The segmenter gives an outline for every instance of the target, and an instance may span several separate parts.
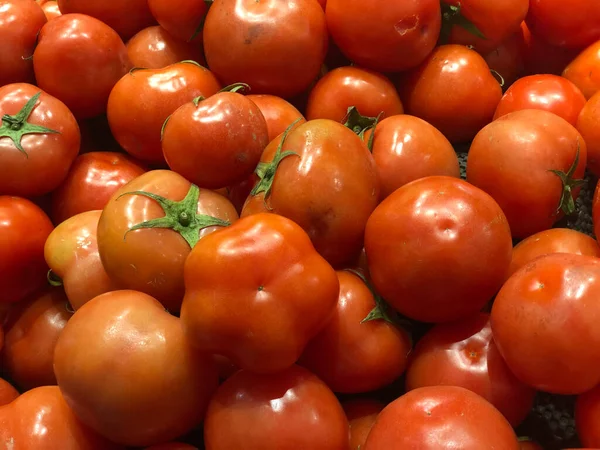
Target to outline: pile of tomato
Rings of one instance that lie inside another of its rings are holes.
[[[21,450],[336,450],[541,449],[521,427],[540,393],[575,397],[575,423],[580,447],[600,449],[600,245],[600,188],[590,206],[595,234],[564,227],[577,214],[581,189],[593,191],[600,172],[600,5],[597,0],[112,0],[0,0],[0,449]],[[467,170],[461,170],[458,149],[468,150]]]

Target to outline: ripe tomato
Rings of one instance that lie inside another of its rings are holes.
[[[48,1],[42,5],[42,9],[47,19],[48,20],[49,20],[53,19],[62,15],[62,13],[59,8],[58,3],[56,0],[50,0],[52,1]]]
[[[490,71],[483,57],[473,50],[461,45],[443,45],[436,48],[421,65],[403,75],[399,83],[399,90],[407,113],[422,118],[437,128],[453,143],[469,142],[480,129],[491,121],[495,110],[502,96],[502,88]]]
[[[508,279],[496,297],[491,314],[491,322],[494,339],[501,354],[511,370],[520,380],[542,391],[563,394],[578,394],[590,389],[600,382],[600,332],[595,325],[600,317],[600,304],[594,300],[600,295],[600,258],[573,254],[556,253],[540,257],[522,267]]]
[[[53,225],[45,213],[36,205],[28,200],[16,197],[0,196],[0,250],[0,284],[2,288],[0,295],[0,303],[10,303],[19,301],[41,288],[46,282],[47,267],[44,260],[44,243],[53,229]]]
[[[0,128],[0,193],[28,197],[44,195],[55,189],[65,178],[79,151],[81,138],[78,125],[74,117],[64,103],[33,85],[21,83],[7,85],[0,88],[0,112],[2,124]]]
[[[168,443],[158,444],[150,446],[145,448],[145,450],[199,450],[198,448],[189,444],[177,442],[170,442]]]
[[[580,440],[583,445],[587,447],[600,447],[600,429],[597,427],[600,420],[600,385],[578,396],[575,408],[575,416],[577,429]]]
[[[268,133],[268,141],[270,142],[282,133],[293,124],[298,126],[306,122],[306,120],[300,111],[290,103],[280,97],[269,95],[249,95],[245,96],[257,105],[266,121]]]
[[[600,176],[600,90],[589,99],[581,111],[577,121],[576,127],[586,143],[587,149],[587,169],[596,176]]]
[[[350,431],[350,450],[359,450],[364,447],[368,435],[379,414],[386,405],[378,401],[366,398],[362,399],[351,400],[341,403],[349,423]]]
[[[400,2],[391,2],[384,0],[372,1],[367,9],[360,0],[327,0],[326,13],[328,29],[336,44],[349,59],[358,65],[366,68],[383,72],[394,72],[406,70],[420,64],[434,48],[439,36],[441,25],[441,16],[440,3],[436,0],[407,0]]]
[[[563,228],[554,228],[537,233],[528,237],[520,242],[514,247],[513,252],[512,259],[508,275],[509,276],[525,265],[537,258],[537,257],[553,253],[563,253],[576,254],[600,257],[600,247],[596,240],[585,234],[574,230]]]
[[[209,66],[224,84],[243,82],[250,85],[254,94],[269,94],[289,98],[306,90],[318,75],[327,52],[328,38],[324,10],[313,0],[290,0],[283,2],[276,0],[267,0],[258,2],[254,0],[216,0],[210,8],[205,20],[203,35],[206,58]]]
[[[574,201],[578,195],[585,168],[587,152],[584,140],[574,127],[555,114],[541,110],[521,110],[503,116],[482,129],[477,135],[470,146],[467,170],[467,181],[489,193],[499,203],[508,219],[513,237],[522,238],[550,228],[564,214],[570,214],[575,210]]]
[[[368,220],[365,231],[365,247],[370,275],[377,290],[397,311],[413,319],[428,322],[442,322],[454,320],[479,311],[492,297],[501,286],[510,262],[512,243],[509,226],[499,205],[485,192],[459,179],[441,176],[431,176],[414,181],[400,188],[380,203]]]
[[[1,354],[3,367],[17,386],[24,390],[46,385],[56,385],[56,380],[53,369],[53,354],[56,343],[72,314],[68,309],[68,301],[63,288],[47,287],[34,294],[24,301],[17,304],[10,310],[4,326],[5,334],[5,344]]]
[[[161,145],[161,134],[165,121],[176,109],[197,97],[209,97],[218,92],[220,88],[219,82],[209,70],[192,62],[181,62],[159,69],[143,69],[131,71],[118,81],[112,90],[108,99],[107,116],[112,133],[123,149],[140,160],[156,164],[165,163]],[[144,102],[131,102],[132,98],[143,98]]]
[[[30,0],[4,0],[0,9],[0,40],[3,44],[0,51],[0,86],[20,82],[34,82],[33,64],[30,58],[36,45],[38,33],[47,20],[41,6]]]
[[[130,68],[126,47],[116,32],[107,25],[92,17],[81,14],[66,14],[47,23],[40,32],[37,46],[33,55],[33,62],[37,84],[41,89],[63,101],[78,118],[88,118],[105,113],[107,100],[111,90],[115,84]]]
[[[540,445],[533,441],[526,439],[527,440],[520,439],[520,450],[544,450]]]
[[[186,42],[201,41],[202,37],[202,28],[208,9],[208,2],[196,0],[148,0],[149,9],[156,20],[166,31],[179,40]]]
[[[561,117],[575,127],[580,113],[586,102],[585,98],[577,86],[565,78],[555,75],[545,74],[543,75],[533,75],[521,78],[508,88],[497,107],[494,116],[494,120],[511,112],[527,109],[537,109],[549,111]]]
[[[567,79],[574,83],[580,89],[587,99],[591,98],[596,92],[600,91],[600,39],[598,41],[586,48],[566,66],[562,74]]]
[[[459,386],[470,390],[483,397],[496,407],[513,426],[520,425],[532,408],[535,392],[532,388],[519,381],[510,371],[499,352],[493,340],[488,314],[478,313],[455,322],[437,325],[420,339],[411,355],[406,377],[406,390],[412,390],[420,387],[442,385]]]
[[[6,405],[10,403],[20,395],[18,391],[6,380],[0,378],[0,406]]]
[[[141,165],[124,154],[113,152],[90,152],[77,157],[64,181],[52,194],[52,218],[54,223],[58,224],[75,215],[83,212],[103,209],[114,192],[119,188],[146,171]]]
[[[292,367],[274,374],[256,374],[243,370],[235,374],[221,385],[210,402],[204,427],[205,446],[207,450],[229,450],[233,449],[256,450],[296,450],[300,449],[323,450],[340,450],[349,448],[348,422],[340,404],[328,386],[307,370],[297,366]]]
[[[441,175],[459,178],[460,174],[459,162],[454,148],[441,132],[427,122],[414,116],[404,114],[388,117],[377,124],[372,145],[372,152],[379,175],[381,188],[381,199],[385,198],[398,188],[414,180],[428,176]],[[371,136],[372,130],[368,130],[363,137],[367,143]]]
[[[241,94],[233,92],[221,92],[208,98],[186,102],[170,116],[163,129],[162,138],[162,150],[169,167],[200,187],[212,189],[225,187],[242,181],[254,171],[260,159],[262,152],[269,142],[267,123],[260,110],[256,104]]]
[[[494,49],[486,53],[482,53],[486,62],[491,70],[497,72],[504,82],[502,87],[505,90],[515,82],[525,71],[525,62],[522,51],[523,41],[521,30],[520,29],[504,40]]]
[[[317,251],[335,267],[342,267],[354,261],[362,248],[365,223],[379,201],[379,182],[374,161],[367,147],[355,133],[341,124],[327,119],[316,119],[308,122],[272,141],[264,151],[257,172],[261,180],[256,184],[243,209],[242,216],[268,211],[288,217],[297,223],[308,233]]]
[[[202,350],[227,357],[238,367],[258,372],[272,372],[287,368],[296,362],[307,344],[325,325],[335,308],[339,291],[339,283],[334,270],[315,250],[305,232],[292,221],[276,214],[256,214],[239,220],[231,226],[202,239],[192,250],[185,264],[185,296],[181,310],[181,320],[192,343]],[[229,273],[237,273],[236,288],[232,289]],[[304,294],[311,291],[310,297]]]
[[[67,402],[81,421],[113,442],[130,446],[146,446],[174,439],[190,430],[202,421],[210,398],[218,384],[217,370],[209,356],[204,356],[189,347],[179,319],[170,315],[158,301],[147,295],[136,291],[114,291],[97,297],[86,304],[73,315],[60,337],[55,349],[54,369],[59,386]]]
[[[122,288],[134,289],[149,294],[161,301],[165,307],[174,312],[179,311],[184,292],[183,268],[185,260],[198,239],[236,220],[238,216],[233,205],[223,196],[213,191],[198,188],[181,176],[171,171],[156,170],[148,172],[138,177],[115,192],[104,209],[99,221],[97,230],[98,248],[102,262],[110,278]]]
[[[399,450],[411,448],[418,448],[424,450],[435,450],[460,448],[464,450],[480,450],[484,448],[495,448],[505,450],[519,450],[519,442],[513,430],[502,414],[483,398],[464,388],[452,386],[434,386],[415,389],[405,394],[387,406],[378,417],[368,436],[364,450]]]

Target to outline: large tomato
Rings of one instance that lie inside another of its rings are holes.
[[[600,447],[600,430],[597,425],[600,421],[600,385],[578,396],[575,407],[575,416],[578,435],[582,444],[587,447]]]
[[[340,404],[328,386],[307,370],[297,366],[293,366],[285,370],[274,374],[256,374],[243,370],[235,374],[221,385],[210,402],[204,427],[204,433],[206,450],[230,450],[234,449],[255,450],[296,450],[300,449],[321,450],[344,450],[349,448],[349,435],[348,422]]]
[[[0,379],[0,406],[6,405],[10,403],[20,395],[18,391],[7,381],[1,378]]]
[[[574,201],[578,195],[584,174],[587,154],[585,141],[573,126],[560,117],[547,111],[530,109],[513,112],[494,121],[479,132],[470,146],[466,180],[488,193],[499,203],[508,219],[513,237],[522,238],[550,228],[564,214],[570,215],[575,210]]]
[[[315,0],[266,0],[258,2],[254,0],[215,0],[208,12],[203,29],[204,48],[208,65],[224,84],[243,82],[250,85],[254,94],[271,94],[288,98],[303,92],[317,78],[326,55],[328,43],[328,37],[324,11]]]
[[[370,275],[377,290],[397,311],[413,319],[429,322],[442,322],[454,320],[478,311],[489,301],[503,283],[510,263],[512,247],[511,233],[506,218],[499,205],[485,192],[459,179],[442,176],[431,176],[414,181],[400,188],[380,203],[367,222],[365,233],[365,247]]]
[[[359,450],[364,447],[368,435],[379,414],[386,405],[378,401],[367,398],[351,400],[341,403],[349,423],[350,431],[350,450]]]
[[[66,176],[79,151],[81,139],[79,128],[73,115],[64,103],[33,85],[24,83],[8,84],[0,88],[0,115],[2,116],[0,130],[0,194],[17,195],[27,197],[44,195],[57,188]]]
[[[180,436],[199,424],[203,419],[208,402],[218,383],[217,369],[209,356],[202,355],[189,347],[179,319],[170,315],[158,301],[147,295],[136,291],[116,291],[101,295],[87,303],[72,316],[59,339],[54,352],[54,369],[59,386],[67,402],[81,421],[112,441],[129,446],[143,446],[164,442]]]
[[[519,450],[519,442],[511,426],[497,409],[480,396],[464,388],[452,386],[433,386],[416,389],[407,393],[391,403],[381,412],[369,434],[363,450],[402,450],[406,449],[435,450],[449,450],[459,448],[463,450],[499,449],[504,450]]]
[[[198,41],[202,39],[202,29],[208,9],[209,2],[202,0],[148,0],[147,2],[152,14],[160,25],[168,32],[179,40],[188,42],[193,41]]]
[[[600,90],[587,101],[587,102],[581,111],[577,121],[576,127],[586,144],[587,148],[587,169],[596,176],[600,176]]]
[[[600,39],[588,47],[576,56],[565,68],[562,74],[565,78],[577,85],[587,99],[591,98],[596,92],[600,91]]]
[[[561,394],[578,394],[590,389],[600,382],[600,331],[597,326],[600,315],[600,304],[596,300],[600,294],[600,259],[584,255],[556,253],[540,257],[522,267],[508,279],[496,297],[491,314],[491,322],[494,339],[502,356],[513,373],[522,381],[540,390]]]
[[[238,367],[259,372],[271,372],[287,368],[297,361],[308,342],[323,328],[335,309],[339,291],[339,284],[335,271],[315,250],[308,236],[297,224],[281,215],[257,214],[241,219],[231,226],[203,238],[192,250],[185,264],[185,296],[181,310],[181,320],[192,343],[202,350],[226,356]],[[232,284],[231,274],[235,274],[235,285]]]
[[[257,105],[266,121],[268,132],[268,141],[270,142],[282,133],[293,124],[299,125],[306,122],[306,120],[300,111],[290,103],[280,97],[269,95],[247,95],[247,98]]]
[[[115,84],[130,68],[126,47],[118,34],[107,25],[92,17],[81,14],[66,14],[47,23],[40,32],[37,46],[33,55],[33,62],[37,84],[41,89],[63,101],[79,119],[97,116],[105,112],[107,100],[111,90]]]

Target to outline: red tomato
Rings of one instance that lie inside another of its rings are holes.
[[[269,94],[289,98],[302,92],[317,78],[327,52],[328,38],[324,11],[315,0],[290,0],[283,2],[276,0],[266,0],[258,2],[254,0],[216,0],[209,10],[204,24],[203,35],[206,58],[209,66],[225,85],[240,82],[249,84],[254,94]]]
[[[529,440],[520,440],[520,450],[544,450],[540,445],[533,441]]]
[[[145,450],[198,450],[198,448],[189,444],[177,442],[168,442],[170,443],[159,444],[153,445],[145,448]]]
[[[59,8],[58,3],[56,0],[51,0],[53,1],[48,1],[42,5],[41,5],[47,20],[49,20],[53,19],[62,15],[62,13]]]
[[[485,192],[459,179],[441,176],[430,176],[407,184],[382,201],[368,220],[365,231],[365,247],[370,275],[377,290],[397,311],[413,319],[428,322],[442,322],[454,320],[479,311],[492,297],[501,286],[510,262],[512,247],[510,231],[506,218],[497,203]]]
[[[30,0],[4,0],[0,9],[0,40],[3,44],[0,51],[0,86],[20,82],[34,82],[33,64],[30,58],[35,48],[39,31],[47,21],[41,6]]]
[[[202,28],[208,9],[208,2],[196,0],[148,0],[148,5],[152,14],[159,24],[173,36],[178,39],[186,42],[202,40]]]
[[[210,402],[204,427],[205,443],[207,450],[229,450],[233,449],[256,450],[296,450],[300,449],[323,450],[340,450],[349,448],[348,422],[337,399],[324,382],[305,369],[297,366],[293,366],[285,370],[274,374],[256,374],[243,370],[235,374],[221,385]]]
[[[274,139],[282,133],[290,126],[294,123],[298,126],[306,122],[305,118],[299,110],[290,103],[280,97],[269,95],[247,95],[246,97],[257,105],[266,121],[267,125],[269,142]]]
[[[600,295],[600,259],[583,255],[556,253],[540,257],[521,268],[508,279],[496,297],[491,314],[491,322],[494,339],[501,354],[511,370],[520,380],[540,390],[560,394],[578,394],[590,389],[600,382],[600,332],[596,325],[600,317],[600,304],[594,300]]]
[[[405,394],[391,403],[381,412],[368,436],[364,450],[402,450],[410,448],[425,450],[459,449],[466,450],[480,450],[484,448],[495,448],[503,450],[519,450],[519,442],[512,428],[500,412],[480,396],[466,389],[453,386],[434,386],[416,389]]]
[[[232,202],[235,207],[237,212],[241,214],[244,205],[254,186],[256,182],[256,177],[254,173],[241,182],[227,188],[225,188],[227,198]]]
[[[600,430],[597,425],[600,421],[600,385],[578,396],[575,408],[575,416],[577,429],[580,441],[585,447],[600,447]]]
[[[514,33],[503,41],[494,49],[486,53],[482,53],[486,62],[491,70],[497,72],[504,82],[502,88],[505,90],[515,82],[525,71],[525,62],[522,51],[523,41],[521,29]]]
[[[360,0],[328,0],[326,8],[326,15],[328,28],[336,44],[349,59],[358,65],[366,68],[383,72],[393,72],[402,71],[419,65],[434,48],[439,36],[441,25],[441,13],[439,0],[407,0],[400,2],[390,2],[386,0],[378,0],[370,3],[367,9]]]
[[[107,100],[111,90],[115,84],[130,68],[126,47],[116,32],[107,25],[92,17],[81,14],[66,14],[47,23],[40,32],[37,46],[33,55],[33,62],[37,84],[41,89],[63,101],[79,119],[97,116],[105,112]],[[100,4],[109,4],[105,2],[93,2]]]
[[[594,229],[594,233],[596,236],[600,236],[600,183],[597,183],[593,198],[592,207],[592,214]]]
[[[213,358],[217,366],[219,373],[219,380],[226,380],[240,369],[228,358],[221,355],[213,355]]]
[[[79,419],[96,431],[114,442],[129,446],[146,446],[171,440],[189,431],[203,420],[208,402],[218,383],[217,370],[209,356],[200,354],[189,347],[179,319],[170,315],[158,301],[147,295],[136,291],[116,291],[101,295],[87,303],[74,314],[63,331],[55,348],[54,369],[59,386],[67,402]]]
[[[600,176],[600,90],[589,99],[581,111],[577,121],[576,127],[586,144],[587,148],[587,169],[596,176]]]
[[[562,73],[562,76],[574,83],[580,89],[587,99],[591,98],[596,92],[600,91],[600,39],[598,41],[586,48],[567,65]]]
[[[29,200],[16,197],[0,196],[0,250],[0,285],[2,285],[2,291],[0,295],[0,303],[10,303],[19,301],[41,288],[46,282],[47,267],[44,258],[44,243],[53,229],[51,221],[41,209]]]
[[[575,127],[578,117],[586,102],[585,98],[577,86],[565,78],[555,75],[545,75],[531,75],[517,80],[506,92],[498,105],[494,115],[494,120],[500,117],[515,111],[527,109],[537,109],[549,111],[561,117]]]
[[[399,90],[407,113],[422,118],[437,128],[453,143],[469,142],[480,129],[491,121],[495,110],[502,96],[502,88],[490,71],[483,57],[473,50],[461,45],[443,45],[435,49],[421,65],[403,75],[399,83]]]
[[[364,447],[368,435],[379,414],[385,406],[384,404],[367,398],[347,401],[342,404],[345,413],[349,423],[350,431],[350,450],[359,450]]]
[[[0,88],[0,112],[2,124],[0,128],[0,193],[28,197],[44,195],[55,189],[65,178],[79,151],[81,138],[78,125],[74,117],[64,103],[33,85],[22,83],[5,85]]]
[[[10,403],[19,396],[19,392],[6,380],[0,378],[0,406],[6,405]]]
[[[492,196],[502,208],[508,219],[513,237],[522,238],[550,228],[564,213],[570,214],[575,210],[574,201],[578,195],[585,168],[587,152],[585,142],[575,128],[559,116],[544,110],[521,110],[503,116],[482,129],[477,135],[470,146],[467,170],[467,180]]]

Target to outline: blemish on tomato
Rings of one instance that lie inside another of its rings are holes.
[[[394,26],[395,30],[402,36],[403,36],[412,31],[416,30],[419,24],[419,17],[415,15],[404,18],[397,22]]]

